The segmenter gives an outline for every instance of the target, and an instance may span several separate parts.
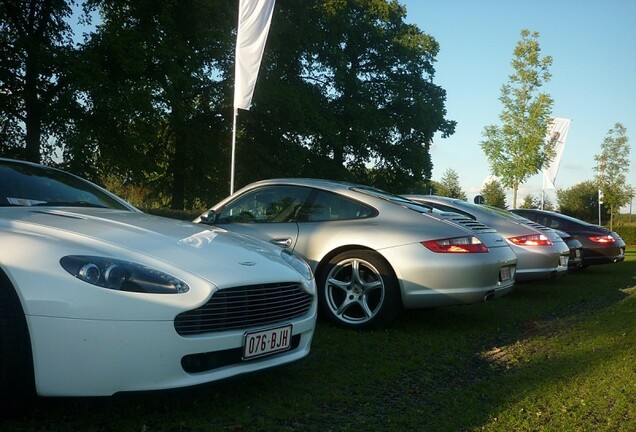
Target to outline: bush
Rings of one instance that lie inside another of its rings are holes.
[[[614,229],[621,237],[625,241],[627,245],[636,245],[636,223],[629,224],[622,224]]]

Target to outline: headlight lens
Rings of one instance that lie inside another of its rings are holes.
[[[281,253],[282,258],[306,279],[311,281],[313,278],[313,273],[309,265],[303,260],[299,258],[292,253],[287,250],[283,249]]]
[[[81,280],[100,287],[123,291],[162,294],[177,294],[189,291],[189,286],[184,282],[174,277],[156,269],[136,263],[117,259],[94,256],[65,256],[60,261],[61,266],[72,275]]]

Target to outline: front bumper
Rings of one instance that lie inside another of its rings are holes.
[[[173,321],[116,321],[55,318],[40,316],[27,316],[33,349],[35,380],[38,394],[42,396],[107,396],[118,392],[169,389],[207,383],[288,363],[305,357],[309,352],[315,326],[316,308],[315,302],[308,316],[294,321],[292,334],[298,345],[287,351],[248,361],[237,360],[204,372],[189,373],[184,370],[183,359],[187,357],[241,349],[246,330],[231,331],[187,337],[181,337],[176,333]]]

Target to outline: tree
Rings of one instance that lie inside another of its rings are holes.
[[[63,96],[67,82],[64,66],[70,57],[69,53],[72,49],[71,30],[68,21],[74,0],[33,0],[29,1],[3,0],[0,4],[0,118],[2,122],[0,133],[3,139],[0,143],[0,149],[4,154],[39,162],[51,154],[55,147],[54,138],[64,127],[65,121],[59,118],[60,110],[65,111],[58,105],[67,100]]]
[[[445,171],[439,184],[436,190],[437,195],[465,200],[467,199],[466,195],[461,188],[459,181],[459,177],[456,171],[450,168]]]
[[[541,205],[540,201],[532,195],[531,194],[527,194],[524,198],[522,203],[519,207],[519,208],[524,209],[539,209]]]
[[[309,0],[301,3],[313,14],[307,14],[311,19],[303,23],[303,35],[307,35],[307,50],[303,59],[303,81],[319,90],[322,97],[318,117],[324,122],[319,133],[306,140],[305,144],[312,152],[331,162],[320,164],[326,168],[323,175],[336,175],[396,191],[407,189],[408,185],[431,176],[430,146],[435,133],[440,132],[443,138],[454,133],[455,122],[446,119],[445,91],[433,82],[435,72],[433,64],[440,47],[436,40],[413,25],[405,23],[406,9],[396,1],[382,0]],[[374,171],[366,169],[370,164]]]
[[[554,205],[550,199],[546,194],[543,198],[543,210],[554,211],[555,208]]]
[[[484,198],[484,204],[505,209],[507,209],[506,199],[505,192],[503,188],[497,180],[493,180],[485,184],[480,191],[480,193]]]
[[[584,181],[573,186],[567,189],[557,189],[556,193],[559,211],[564,214],[593,223],[598,223],[598,213],[599,209],[598,194],[598,188],[595,181]],[[605,219],[609,215],[607,207],[601,205],[602,217]]]
[[[519,208],[526,209],[533,209],[554,210],[554,206],[549,197],[546,195],[543,196],[543,202],[542,204],[541,199],[537,198],[530,194],[527,194]]]
[[[548,165],[554,157],[554,144],[556,137],[546,141],[547,128],[551,120],[552,99],[548,94],[540,92],[541,86],[551,78],[549,71],[553,59],[549,56],[540,57],[541,51],[538,41],[539,34],[523,29],[521,33],[522,38],[516,45],[512,62],[514,73],[510,75],[508,83],[502,86],[500,100],[504,107],[499,117],[502,124],[487,126],[483,133],[485,138],[480,145],[489,162],[493,174],[499,177],[503,186],[513,189],[513,208],[516,207],[518,189],[519,185]]]
[[[65,158],[71,163],[85,164],[85,154],[98,154],[100,175],[116,174],[122,181],[151,185],[158,193],[158,199],[176,209],[194,205],[197,195],[207,197],[205,186],[218,186],[219,172],[229,165],[220,143],[229,147],[230,135],[222,119],[232,115],[225,99],[229,85],[222,74],[233,47],[232,31],[236,19],[233,4],[214,0],[187,0],[179,2],[144,0],[92,0],[87,3],[89,8],[98,8],[102,21],[82,48],[83,63],[76,73],[79,88],[87,102],[82,127],[65,152]]]
[[[622,206],[630,202],[630,198],[632,193],[632,188],[626,182],[626,174],[629,170],[630,160],[629,158],[630,152],[629,140],[626,134],[626,129],[621,123],[616,123],[614,127],[610,129],[601,146],[601,153],[595,156],[595,160],[597,164],[594,169],[596,173],[595,180],[598,188],[601,192],[603,197],[603,203],[609,207],[610,219],[610,229],[613,229],[613,221],[615,212]]]

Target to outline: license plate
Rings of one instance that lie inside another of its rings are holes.
[[[264,356],[287,350],[291,348],[292,325],[259,331],[246,333],[244,337],[244,342],[243,359],[246,360]]]
[[[575,251],[575,256],[576,258],[580,258],[581,256],[581,250],[577,249]]]
[[[566,267],[567,265],[568,267],[569,256],[560,256],[560,266]]]
[[[503,266],[500,270],[500,281],[504,282],[505,281],[510,280],[511,276],[511,268],[508,266],[504,267]]]

